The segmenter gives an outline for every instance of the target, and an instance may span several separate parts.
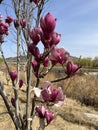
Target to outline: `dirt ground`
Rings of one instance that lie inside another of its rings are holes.
[[[72,99],[66,98],[66,100],[63,106],[59,108],[53,107],[53,111],[55,111],[56,115],[55,119],[52,121],[50,125],[45,128],[45,130],[98,130],[98,118],[93,117],[91,118],[85,115],[84,113],[91,113],[97,115],[98,113],[98,111],[94,111],[96,110],[92,107],[87,107],[83,105],[82,105],[78,102],[77,101]],[[6,109],[3,101],[1,95],[0,97],[0,130],[15,130],[15,129],[11,120]],[[8,87],[7,84],[4,73],[2,72],[0,72],[0,80],[3,80],[4,86],[7,93],[7,96],[10,98],[13,94],[11,86],[11,82]],[[34,128],[33,130],[38,130],[38,117],[35,117],[33,122]],[[23,89],[19,90],[21,95],[21,101],[24,100]]]

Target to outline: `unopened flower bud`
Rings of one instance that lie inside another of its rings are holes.
[[[20,19],[20,23],[23,29],[24,28],[26,27],[26,20],[24,19]]]
[[[5,20],[5,22],[9,24],[9,25],[13,22],[13,18],[10,16],[8,16]]]
[[[20,89],[23,85],[23,80],[19,80],[19,87]]]
[[[19,20],[14,20],[14,24],[15,28],[18,28],[20,23],[19,24]]]
[[[18,75],[19,74],[15,71],[11,71],[13,72],[10,72],[10,76],[12,81],[16,80],[16,79]]]
[[[51,15],[53,14],[47,13],[45,16],[40,19],[40,25],[44,33],[52,33],[54,31],[56,24],[56,19]]]
[[[35,59],[32,63],[32,66],[35,73],[36,73],[38,64],[36,60]]]
[[[38,47],[34,44],[29,44],[28,47],[28,51],[34,56],[36,61],[39,62],[41,58],[41,55]]]
[[[12,97],[11,100],[12,105],[15,107],[16,106],[16,102],[15,98]]]
[[[48,57],[46,57],[43,63],[44,67],[48,67],[48,64],[50,60]]]

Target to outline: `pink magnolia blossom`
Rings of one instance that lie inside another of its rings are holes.
[[[43,106],[40,108],[38,105],[35,109],[38,114],[38,115],[40,118],[44,118],[45,116],[46,108]]]
[[[49,48],[50,47],[55,46],[60,42],[61,34],[59,34],[55,32],[52,33],[47,35],[48,34],[44,33],[46,34],[42,33],[42,37],[41,40],[45,48]]]
[[[22,27],[23,28],[27,27],[26,26],[26,20],[24,19],[20,19],[20,24]]]
[[[67,64],[66,69],[66,73],[67,75],[71,75],[75,74],[78,69],[79,68],[77,64],[75,64],[71,61],[70,60]]]
[[[39,62],[41,57],[41,55],[38,47],[36,46],[34,45],[36,44],[29,44],[28,47],[28,51],[34,56],[36,61]]]
[[[19,80],[19,87],[20,89],[23,85],[23,80]]]
[[[14,22],[14,26],[15,28],[19,27],[20,22],[18,22],[20,21],[15,19]]]
[[[10,16],[8,16],[5,20],[5,22],[9,24],[10,25],[12,23],[14,19]]]
[[[69,54],[69,53],[62,48],[58,48],[54,47],[51,52],[49,56],[50,59],[53,65],[57,64],[58,63],[63,64],[68,60]]]
[[[48,57],[45,58],[43,63],[44,67],[48,67],[49,61],[50,61]]]
[[[35,45],[39,44],[38,43],[41,39],[42,31],[40,27],[37,27],[33,28],[30,32],[29,30],[29,35]]]
[[[19,74],[15,71],[11,71],[13,72],[10,72],[10,76],[12,81],[16,80],[16,79],[18,75]]]
[[[43,100],[47,102],[51,102],[55,103],[60,102],[58,101],[64,102],[65,96],[64,96],[61,88],[54,88],[52,84],[49,82],[44,82],[42,86],[43,88],[41,92],[41,96]]]
[[[50,123],[54,118],[54,113],[48,110],[47,109],[45,113],[45,117],[48,125],[49,123],[50,125]]]
[[[41,109],[38,105],[35,109],[39,117],[42,118],[46,119],[47,123],[47,125],[51,123],[50,122],[54,119],[54,113],[51,111],[45,108],[45,106],[42,106]]]
[[[8,35],[8,32],[9,28],[8,24],[3,22],[4,21],[0,21],[0,35]]]
[[[40,25],[44,33],[52,33],[54,31],[56,24],[56,20],[52,15],[51,13],[47,13],[45,16],[40,19]]]
[[[33,70],[36,75],[38,64],[36,60],[35,59],[32,63]]]
[[[55,45],[56,45],[60,42],[61,34],[59,34],[55,32],[54,32],[51,37],[51,39],[50,46]]]

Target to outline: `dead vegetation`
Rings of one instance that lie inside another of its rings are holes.
[[[98,93],[98,79],[95,77],[94,77],[87,75],[77,75],[75,76],[70,78],[70,79],[64,81],[58,82],[60,83],[55,83],[55,86],[60,86],[64,89],[63,90],[67,97],[65,103],[62,107],[58,108],[53,107],[53,110],[57,113],[55,118],[51,123],[49,126],[47,126],[45,130],[98,130],[98,119],[94,118],[90,118],[85,115],[84,113],[89,113],[98,114],[94,107],[97,109],[98,97],[97,99]],[[7,130],[5,129],[13,130],[15,129],[11,120],[8,114],[2,99],[0,95],[0,130]],[[7,95],[9,99],[13,96],[13,92],[11,83],[10,81],[8,86],[7,84],[6,75],[4,65],[3,68],[2,73],[0,70],[0,79],[2,79],[4,84]],[[25,85],[19,90],[19,94],[21,105],[22,103],[22,109],[24,113],[25,109],[24,111],[25,99],[25,93],[26,89]],[[60,77],[64,74],[59,72],[54,73],[50,72],[45,78],[40,81],[42,82],[48,80],[52,80]],[[34,130],[37,130],[38,119],[37,116],[34,120]],[[24,79],[23,69],[21,72],[21,78]],[[32,80],[32,84],[31,88],[34,85],[35,81],[36,80]],[[83,104],[90,105],[94,106],[92,107],[87,107]],[[33,74],[31,78],[35,79]],[[15,69],[15,68],[16,67],[12,68]],[[81,103],[79,102],[80,100],[81,102]],[[75,99],[77,100],[72,100]],[[71,98],[68,98],[69,97]],[[88,99],[90,100],[87,100]],[[14,111],[14,108],[13,109]]]

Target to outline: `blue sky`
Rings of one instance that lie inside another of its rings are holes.
[[[62,1],[56,0],[50,0],[45,9],[43,14],[47,14],[45,13],[50,12],[54,15],[53,16],[57,18],[57,25],[55,31],[58,31],[56,32],[61,33],[61,41],[59,45],[59,47],[61,47],[63,46],[70,54],[71,55],[79,57],[79,56],[86,57],[93,57],[98,56],[98,0],[60,0]],[[3,47],[5,54],[6,57],[11,56],[13,56],[15,52],[14,53],[14,49],[15,45],[12,43],[7,43],[3,45]],[[3,13],[4,13],[3,7],[2,9],[0,6],[0,12]],[[8,0],[4,0],[6,1]]]

